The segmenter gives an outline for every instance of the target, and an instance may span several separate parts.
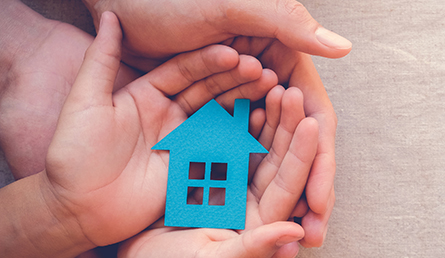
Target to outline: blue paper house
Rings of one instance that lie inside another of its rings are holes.
[[[236,99],[233,117],[214,100],[210,101],[154,146],[154,150],[170,150],[165,217],[165,226],[244,229],[245,223],[249,160],[250,153],[267,153],[266,149],[248,132],[249,112],[250,101],[246,99]],[[190,201],[187,197],[192,190],[196,192],[196,196],[203,196],[198,201]],[[209,199],[213,192],[218,197]],[[214,198],[218,202],[212,202]]]

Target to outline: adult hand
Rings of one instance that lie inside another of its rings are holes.
[[[36,13],[19,1],[7,0],[0,3],[0,44],[1,48],[0,59],[1,64],[0,75],[0,144],[13,174],[16,180],[41,171],[45,168],[45,159],[48,147],[53,135],[62,106],[76,77],[86,50],[93,40],[92,36],[71,25],[57,21],[47,19]],[[122,87],[140,75],[122,63],[115,84],[115,89]]]
[[[97,27],[102,13],[107,10],[115,12],[121,22],[124,33],[124,54],[123,59],[126,63],[146,71],[151,70],[167,58],[178,53],[198,49],[211,44],[218,43],[237,36],[247,36],[255,38],[275,38],[290,48],[310,54],[334,58],[342,57],[350,51],[351,45],[349,41],[325,29],[314,20],[301,3],[293,0],[278,1],[266,0],[258,1],[228,0],[222,1],[194,0],[166,1],[146,0],[142,1],[122,0],[83,0],[90,11]]]
[[[300,203],[300,207],[307,205],[308,209],[300,209],[292,215],[302,219],[302,225],[305,230],[305,238],[299,242],[306,247],[321,246],[327,233],[328,222],[335,202],[334,184],[335,168],[335,135],[337,123],[337,118],[326,91],[309,55],[290,49],[277,40],[269,39],[252,39],[245,37],[238,37],[226,42],[240,53],[256,56],[264,66],[276,71],[279,79],[279,83],[286,84],[290,87],[298,87],[304,94],[304,108],[306,116],[313,117],[318,121],[320,129],[317,154],[309,176],[304,195]]]
[[[298,241],[303,237],[304,233],[301,227],[292,221],[287,221],[301,196],[305,187],[308,174],[317,150],[318,127],[317,120],[310,118],[305,118],[303,107],[303,98],[301,92],[295,88],[291,88],[285,91],[280,85],[270,91],[266,99],[266,111],[255,110],[251,117],[251,130],[254,135],[259,134],[259,141],[269,150],[269,154],[263,156],[248,186],[247,199],[246,226],[245,230],[203,229],[171,228],[161,226],[162,221],[154,225],[150,229],[127,241],[120,248],[119,257],[137,258],[142,257],[224,257],[294,257],[298,252]],[[210,198],[218,198],[217,195]]]
[[[305,96],[304,107],[307,115],[317,119],[320,127],[319,146],[316,159],[308,181],[308,185],[305,194],[309,209],[307,213],[294,214],[303,218],[303,226],[306,230],[306,237],[301,243],[307,247],[322,245],[327,229],[327,225],[335,200],[334,188],[335,164],[335,151],[334,147],[337,118],[321,81],[309,57],[303,53],[335,58],[348,54],[351,49],[351,42],[326,30],[317,23],[300,3],[294,0],[276,1],[267,0],[257,1],[228,0],[220,1],[197,0],[193,1],[155,1],[151,0],[139,1],[113,0],[84,0],[97,25],[101,13],[106,10],[112,10],[120,18],[125,35],[124,42],[124,61],[143,70],[151,70],[166,58],[179,52],[200,48],[209,44],[221,42],[231,46],[241,53],[257,56],[264,66],[272,69],[277,73],[281,84],[299,87]],[[306,203],[306,198],[301,201]]]
[[[94,245],[106,245],[123,240],[139,232],[160,218],[164,212],[167,176],[168,156],[166,152],[151,151],[151,147],[181,123],[191,114],[214,97],[223,106],[232,106],[235,98],[248,97],[254,101],[262,97],[278,82],[275,73],[267,69],[263,70],[257,59],[246,56],[239,56],[237,52],[226,46],[218,45],[177,56],[156,69],[134,81],[113,94],[113,85],[120,63],[120,45],[122,36],[118,20],[113,13],[104,12],[98,36],[88,50],[75,82],[62,110],[54,137],[49,148],[44,176],[48,177],[44,184],[53,195],[47,198],[55,201],[57,207],[50,207],[55,217],[62,221],[76,221],[75,225],[69,224],[68,228],[76,228],[77,237]],[[68,214],[72,219],[63,219]]]

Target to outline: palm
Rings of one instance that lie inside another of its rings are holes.
[[[271,151],[259,164],[251,182],[248,187],[247,198],[246,229],[239,231],[215,229],[189,229],[167,228],[158,225],[131,240],[122,248],[121,253],[122,257],[173,257],[187,257],[197,253],[205,254],[204,257],[271,257],[280,246],[275,243],[282,235],[293,235],[297,239],[297,235],[302,236],[302,229],[292,222],[279,222],[289,218],[301,195],[315,154],[317,143],[317,126],[314,120],[305,119],[300,92],[294,89],[288,90],[284,95],[284,90],[277,86],[268,96],[266,100],[266,112],[267,120],[258,139]],[[295,246],[289,250],[280,250],[284,258],[295,253]],[[270,242],[264,246],[267,250],[258,247],[262,245],[256,240]],[[181,242],[185,244],[184,249],[178,248],[169,248],[169,246],[181,246]],[[184,239],[193,239],[198,241],[184,243]],[[267,233],[269,237],[260,237]]]
[[[166,131],[178,125],[187,115],[173,102],[164,97],[163,103],[156,99],[157,106],[143,103],[152,102],[153,98],[146,98],[130,93],[135,87],[127,86],[129,91],[119,92],[113,97],[114,107],[106,108],[90,108],[85,112],[81,112],[71,117],[69,122],[62,120],[55,137],[60,133],[67,137],[72,130],[76,131],[76,140],[68,143],[68,148],[64,146],[64,152],[60,153],[59,147],[53,143],[52,147],[59,152],[55,154],[50,151],[48,155],[47,173],[57,187],[64,190],[58,192],[70,203],[76,206],[74,213],[77,209],[86,210],[96,209],[95,214],[86,220],[80,219],[79,223],[85,228],[84,232],[96,245],[104,245],[119,241],[132,235],[154,222],[162,215],[165,200],[167,168],[165,162],[165,157],[150,151],[162,131]],[[58,166],[57,155],[69,156],[75,161],[71,167],[65,160],[62,171]],[[145,116],[143,110],[154,110],[156,108],[160,116],[153,118],[139,118]],[[80,142],[77,137],[87,139]],[[78,166],[78,160],[82,164],[86,166]],[[57,175],[51,173],[57,170]],[[97,231],[97,226],[103,230]],[[175,114],[168,115],[169,111]],[[134,97],[134,102],[129,103]],[[67,145],[66,140],[62,144]],[[79,149],[84,150],[80,154]],[[158,127],[153,125],[163,125]]]

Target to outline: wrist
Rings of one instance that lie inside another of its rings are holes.
[[[18,0],[3,0],[0,4],[0,88],[0,95],[3,89],[8,85],[8,74],[17,59],[23,56],[32,54],[34,49],[33,46],[37,45],[36,39],[40,38],[42,34],[50,29],[47,20],[39,14],[35,12]]]
[[[84,235],[74,216],[66,210],[58,201],[48,184],[45,172],[41,172],[17,181],[1,189],[0,194],[0,233],[0,257],[73,257],[85,251],[95,247]]]
[[[38,188],[46,207],[48,211],[48,216],[53,219],[51,221],[52,233],[48,237],[54,241],[59,241],[57,253],[63,255],[57,255],[57,257],[69,257],[79,254],[96,247],[84,234],[82,229],[78,222],[77,217],[62,204],[47,176],[46,171],[43,171],[38,174]],[[51,255],[51,257],[56,257],[56,256]]]

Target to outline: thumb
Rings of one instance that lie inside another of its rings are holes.
[[[101,17],[98,34],[94,41],[85,53],[85,57],[67,100],[71,107],[82,110],[92,106],[112,106],[112,93],[114,84],[120,64],[121,56],[121,50],[122,32],[116,15],[110,12],[104,12]]]
[[[250,36],[276,38],[285,45],[290,48],[313,55],[317,55],[332,58],[337,58],[345,56],[350,52],[352,45],[350,41],[324,28],[313,18],[302,4],[294,0],[273,1],[269,0],[263,0],[261,4],[256,1],[238,1],[236,8],[230,6],[225,10],[228,21],[222,26],[226,26],[225,30],[234,34]]]
[[[296,256],[299,250],[298,242],[304,235],[304,231],[299,225],[293,222],[284,221],[280,221],[258,227],[244,235],[240,235],[243,237],[243,245],[246,250],[248,255],[245,257],[269,257],[263,254],[270,254],[271,257],[292,258]]]
[[[274,255],[278,255],[283,258],[288,257],[295,257],[299,249],[297,242],[304,236],[304,231],[299,225],[293,222],[280,221],[258,227],[252,230],[247,230],[237,237],[222,241],[216,242],[219,246],[216,248],[211,244],[205,253],[205,257],[245,258],[254,257],[277,257]]]

